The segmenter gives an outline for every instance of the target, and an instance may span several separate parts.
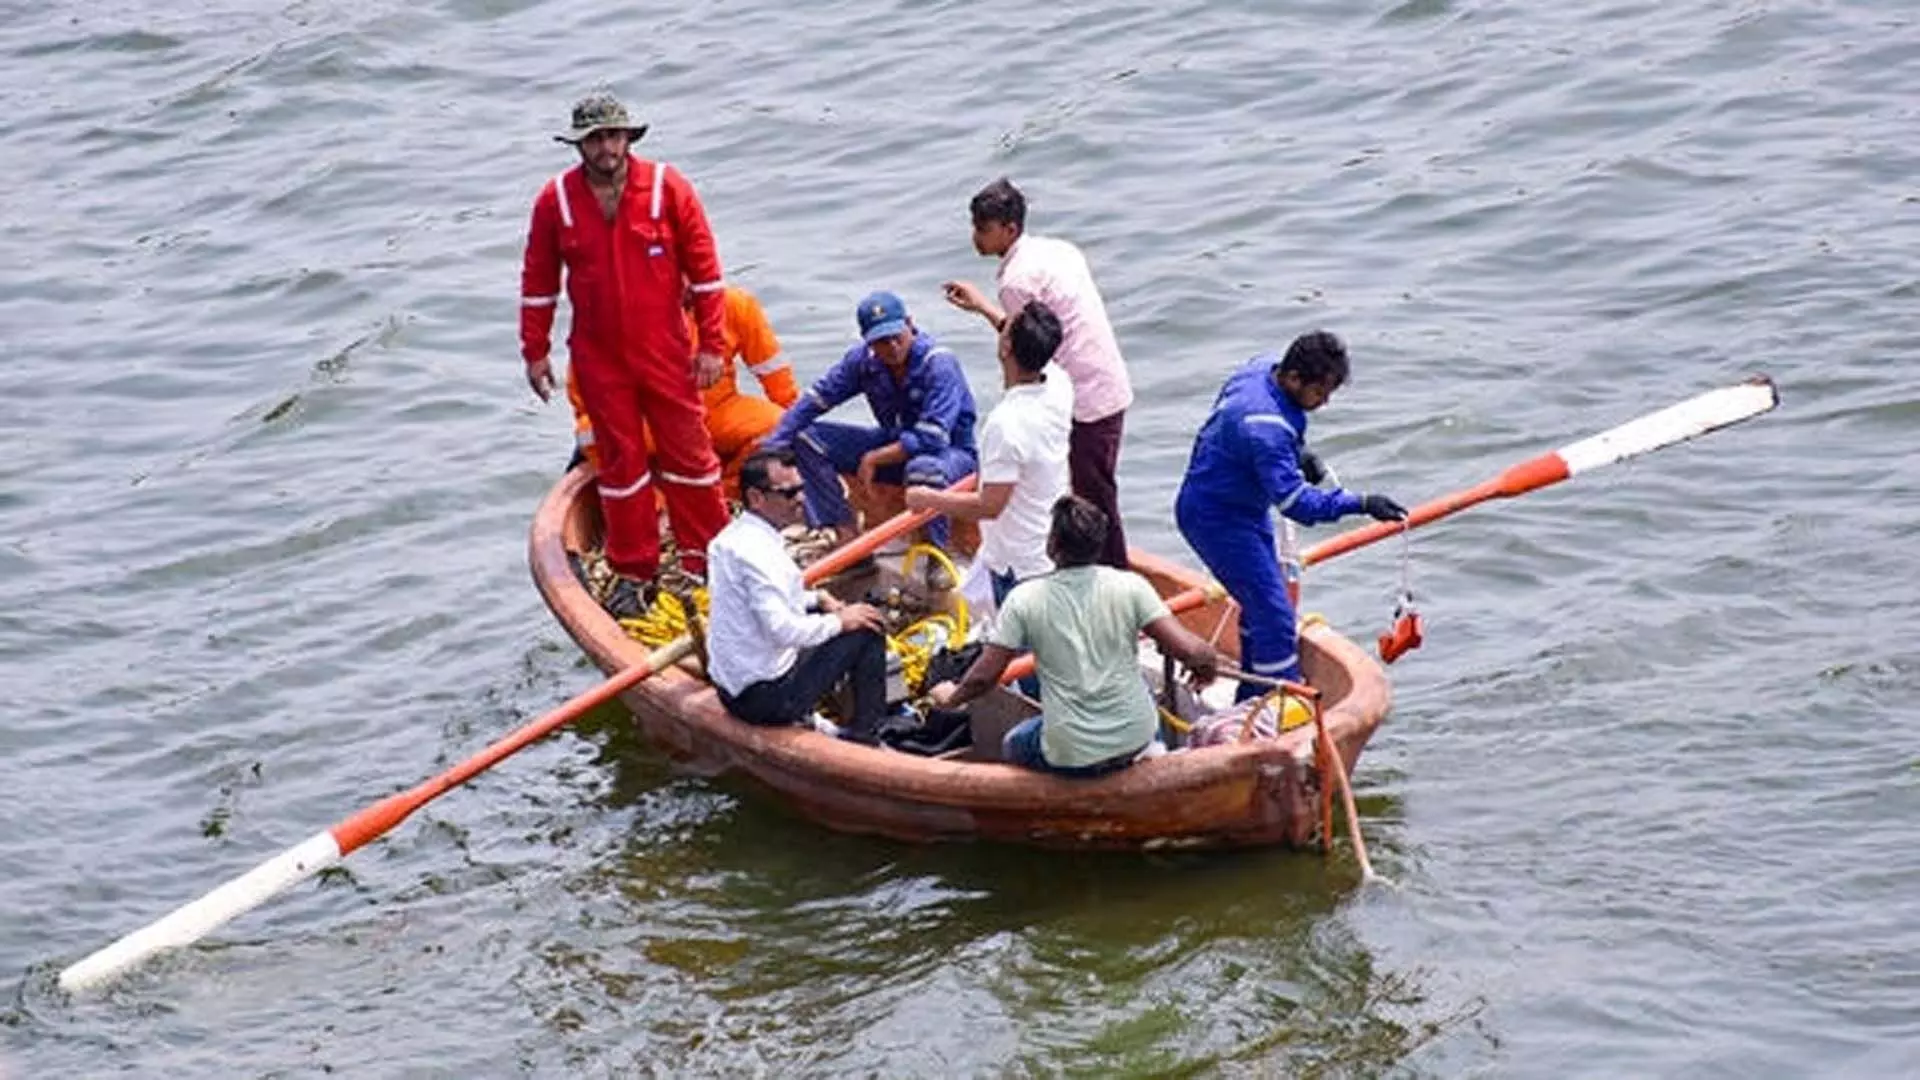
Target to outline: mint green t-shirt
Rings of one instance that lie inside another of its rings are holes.
[[[1104,566],[1067,568],[1022,582],[1008,595],[989,640],[993,644],[1034,653],[1041,690],[1043,755],[1049,763],[1063,768],[1090,765],[1142,748],[1155,734],[1158,714],[1139,668],[1137,638],[1143,627],[1170,612],[1149,583],[1137,574]]]

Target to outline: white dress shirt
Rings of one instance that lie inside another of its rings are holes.
[[[782,676],[795,664],[800,649],[820,645],[840,633],[840,619],[834,614],[807,614],[809,595],[800,569],[787,552],[780,534],[763,518],[750,511],[741,513],[710,542],[707,549],[709,606],[707,640],[710,680],[730,695],[737,696],[753,684]]]

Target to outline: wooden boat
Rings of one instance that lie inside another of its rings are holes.
[[[1053,777],[999,762],[997,733],[1033,706],[1009,690],[982,699],[974,708],[975,746],[954,756],[924,757],[844,742],[805,728],[757,728],[729,717],[693,661],[640,682],[622,696],[649,741],[703,776],[732,772],[750,777],[790,803],[801,814],[829,828],[911,841],[984,840],[1064,848],[1141,850],[1269,845],[1309,846],[1323,841],[1331,795],[1311,724],[1269,737],[1165,754],[1096,780]],[[642,660],[648,652],[596,603],[570,566],[569,554],[597,548],[601,525],[588,474],[578,469],[562,478],[541,503],[531,528],[529,561],[537,587],[560,622],[596,665],[609,675]],[[1300,643],[1307,680],[1320,691],[1325,724],[1348,771],[1390,708],[1390,687],[1375,659],[1324,624],[1305,628]],[[1206,583],[1194,572],[1136,548],[1133,565],[1165,597]],[[1217,601],[1183,614],[1185,624],[1204,636],[1219,632],[1223,649],[1238,649],[1230,609]]]

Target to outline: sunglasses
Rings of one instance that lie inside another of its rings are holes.
[[[783,487],[770,487],[761,489],[768,495],[791,499],[801,496],[805,491],[804,483],[798,483]]]

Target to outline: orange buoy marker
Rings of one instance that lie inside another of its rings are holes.
[[[1423,639],[1421,618],[1414,604],[1410,574],[1411,526],[1403,524],[1401,531],[1403,540],[1400,589],[1390,630],[1377,639],[1378,650],[1383,663],[1391,664],[1406,652],[1420,646]]]
[[[1423,624],[1420,614],[1411,606],[1411,596],[1404,596],[1401,604],[1396,607],[1392,625],[1389,631],[1380,635],[1377,640],[1378,651],[1383,663],[1391,664],[1405,653],[1419,647],[1423,641]]]
[[[691,639],[683,636],[652,652],[644,661],[625,669],[496,742],[451,769],[408,790],[387,797],[264,862],[252,870],[62,970],[57,980],[61,989],[71,994],[99,987],[159,953],[186,946],[291,887],[341,862],[348,854],[392,830],[420,807],[687,656],[695,648]],[[936,515],[925,510],[900,513],[812,564],[805,574],[812,585],[854,564],[890,540],[922,525]],[[948,490],[966,490],[974,481],[969,475]]]

